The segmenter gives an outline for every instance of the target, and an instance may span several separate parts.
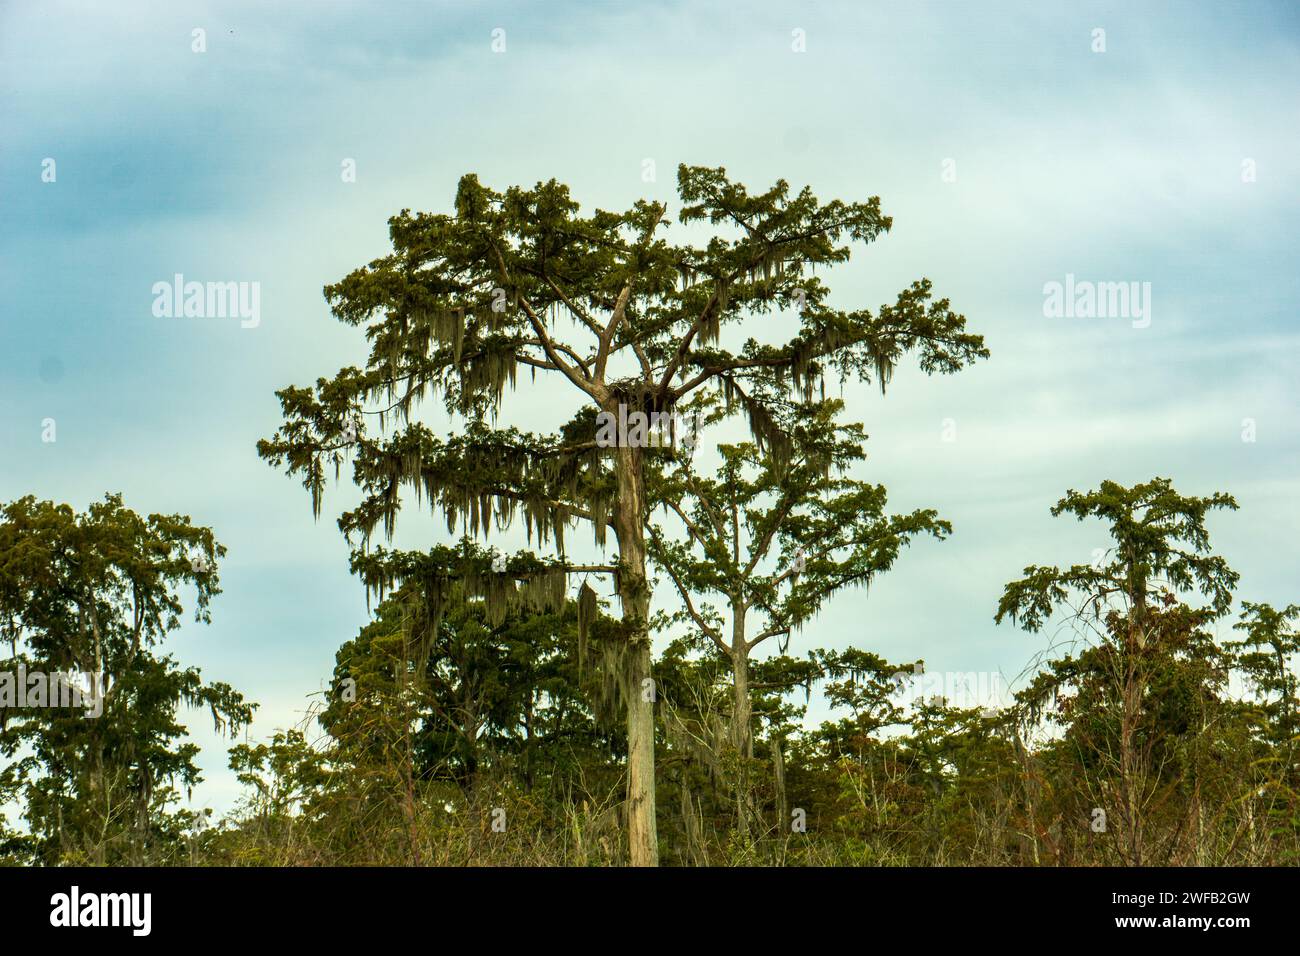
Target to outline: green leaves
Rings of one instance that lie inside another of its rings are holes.
[[[347,368],[311,389],[291,387],[279,391],[285,422],[272,438],[259,443],[259,454],[302,478],[318,515],[327,470],[356,452],[365,464],[360,483],[386,478],[383,506],[357,516],[368,529],[381,517],[389,534],[399,491],[403,485],[429,497],[432,475],[392,459],[424,441],[416,432],[366,440],[366,433],[384,431],[391,417],[409,426],[414,409],[426,397],[441,397],[447,409],[477,424],[496,411],[518,382],[518,367],[561,375],[577,389],[580,409],[607,410],[622,401],[639,409],[669,410],[701,387],[719,388],[732,411],[743,409],[760,446],[782,457],[789,444],[776,422],[779,406],[791,390],[807,403],[829,375],[875,381],[884,389],[902,357],[914,351],[925,372],[953,372],[988,354],[980,337],[965,331],[965,319],[932,295],[929,281],[922,278],[877,312],[833,310],[826,305],[827,288],[807,271],[848,260],[851,242],[872,242],[890,227],[876,196],[862,203],[821,202],[806,188],[793,195],[784,180],[757,196],[727,179],[724,169],[680,167],[681,223],[709,222],[719,232],[699,245],[668,242],[666,206],[638,199],[627,211],[583,214],[566,186],[553,181],[498,192],[468,174],[459,182],[452,215],[403,211],[389,221],[393,251],[326,288],[325,295],[338,319],[364,328],[371,348],[364,369]],[[751,323],[774,310],[788,310],[778,321],[796,326],[784,345],[760,345],[752,337],[737,353],[717,347],[725,325]],[[493,494],[495,476],[460,470],[459,495]],[[353,439],[350,430],[357,421],[378,426]]]
[[[1227,643],[1226,649],[1236,656],[1235,665],[1246,675],[1248,695],[1259,702],[1262,729],[1266,738],[1290,757],[1300,741],[1300,693],[1292,662],[1300,650],[1300,635],[1295,626],[1300,617],[1300,605],[1291,604],[1279,611],[1266,603],[1243,602],[1239,620],[1233,627],[1244,634],[1243,640]]]
[[[67,665],[94,663],[90,630],[98,623],[103,639],[107,630],[119,625],[134,643],[154,644],[177,625],[183,608],[176,588],[185,583],[195,586],[195,620],[207,621],[209,599],[220,592],[216,561],[227,553],[207,528],[194,527],[187,516],[154,514],[144,518],[124,507],[120,495],[109,495],[80,516],[71,507],[24,496],[0,508],[0,633],[7,641],[27,641],[38,653],[49,654]]]
[[[53,707],[0,712],[0,752],[11,758],[22,750],[31,755],[11,766],[0,786],[20,794],[38,860],[54,864],[70,856],[95,862],[140,862],[153,827],[167,830],[168,783],[189,788],[199,780],[195,745],[182,742],[186,730],[175,718],[181,705],[206,709],[218,731],[234,734],[251,721],[254,707],[226,683],[203,683],[200,673],[152,650],[177,626],[184,611],[181,588],[194,587],[196,620],[208,621],[210,597],[220,592],[216,562],[227,553],[207,528],[195,527],[187,516],[154,514],[144,517],[126,508],[119,495],[110,495],[84,512],[27,496],[0,508],[0,633],[14,651],[10,664],[50,673],[70,670],[92,675],[103,712],[89,718],[82,713]]]
[[[492,552],[477,546],[468,538],[463,538],[456,547],[436,546],[426,552],[390,551],[382,547],[352,552],[351,569],[364,583],[368,593],[383,598],[397,589],[416,600],[415,608],[423,622],[417,631],[425,634],[437,627],[447,607],[471,601],[482,601],[489,624],[498,625],[508,614],[519,610],[556,611],[565,605],[565,584],[569,566],[565,561],[540,559],[527,552],[517,553],[501,566]]]
[[[830,597],[847,586],[865,586],[892,566],[902,549],[918,536],[947,537],[952,528],[930,508],[899,516],[886,513],[887,494],[883,487],[843,477],[836,473],[863,457],[861,426],[840,424],[835,418],[842,405],[836,401],[781,409],[780,430],[794,441],[787,459],[763,452],[755,443],[720,447],[723,462],[712,479],[694,473],[688,461],[678,462],[677,469],[655,479],[651,496],[686,527],[689,542],[673,544],[658,532],[652,537],[652,556],[670,575],[683,598],[690,593],[724,598],[734,617],[754,609],[765,621],[752,642],[787,634],[811,620]],[[707,633],[719,633],[702,607],[692,616],[689,603],[685,614]]]
[[[1099,620],[1107,606],[1118,599],[1125,603],[1124,612],[1140,616],[1148,601],[1171,589],[1175,592],[1197,591],[1208,598],[1215,617],[1227,613],[1239,577],[1220,556],[1209,554],[1209,538],[1204,522],[1209,512],[1220,509],[1236,510],[1237,504],[1230,495],[1220,493],[1203,498],[1179,496],[1168,479],[1159,478],[1128,488],[1107,480],[1095,491],[1082,493],[1071,490],[1052,509],[1052,515],[1073,514],[1077,519],[1098,518],[1105,522],[1116,547],[1094,565],[1076,565],[1067,569],[1026,567],[1025,578],[1007,585],[994,619],[999,622],[1007,617],[1033,632],[1039,629],[1056,609],[1073,594],[1081,599],[1075,610]]]

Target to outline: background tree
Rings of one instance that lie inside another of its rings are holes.
[[[337,318],[364,328],[371,346],[365,369],[347,368],[312,389],[288,388],[279,392],[285,424],[259,451],[303,478],[318,511],[326,469],[346,450],[355,454],[353,478],[366,494],[358,509],[340,519],[343,529],[367,539],[378,525],[391,535],[404,486],[424,496],[453,523],[463,519],[474,534],[523,510],[528,526],[563,550],[563,528],[574,520],[589,520],[598,546],[612,527],[618,548],[616,583],[625,631],[625,685],[634,689],[650,685],[650,593],[645,570],[646,469],[656,452],[631,439],[605,450],[596,444],[595,416],[667,413],[699,387],[715,384],[746,414],[757,441],[780,452],[785,442],[751,383],[766,381],[810,395],[828,376],[874,378],[884,387],[902,354],[915,350],[925,371],[952,371],[985,354],[981,338],[965,332],[965,321],[921,279],[876,312],[835,310],[809,268],[847,261],[850,241],[870,242],[890,227],[876,197],[864,203],[819,202],[807,188],[793,195],[784,180],[754,197],[719,169],[679,168],[680,222],[712,224],[715,233],[703,244],[672,244],[664,238],[666,205],[639,201],[622,213],[581,214],[567,187],[554,181],[497,193],[467,174],[458,187],[454,215],[401,213],[389,221],[393,251],[325,290]],[[656,863],[653,694],[625,693],[630,853],[636,864]],[[489,427],[520,367],[557,376],[575,389],[576,413],[556,435],[535,435]],[[410,417],[414,406],[431,393],[443,397],[448,411],[470,420],[463,435],[442,443]],[[772,345],[751,337],[735,350],[722,347],[723,330],[756,325],[756,316],[791,309]],[[410,568],[410,560],[393,556],[389,579]],[[394,413],[403,427],[385,436],[384,424]],[[371,416],[379,426],[373,438],[364,421]]]
[[[917,510],[907,515],[887,515],[885,488],[845,477],[843,473],[865,457],[862,426],[837,423],[840,401],[793,405],[774,398],[767,405],[779,411],[775,421],[789,438],[787,455],[764,454],[755,443],[718,446],[721,462],[713,479],[697,474],[689,457],[680,456],[677,467],[651,483],[651,499],[680,521],[687,533],[685,541],[675,541],[654,525],[650,529],[651,557],[663,568],[685,607],[679,616],[698,629],[728,661],[732,674],[731,743],[737,758],[738,819],[743,830],[748,822],[748,761],[753,758],[750,658],[756,649],[773,637],[788,637],[812,619],[830,598],[847,587],[867,587],[877,575],[890,569],[902,548],[920,533],[943,539],[951,527],[931,510]],[[720,598],[725,614],[711,603]]]
[[[397,710],[406,686],[414,706],[411,716],[417,725],[409,745],[412,776],[419,781],[448,780],[470,796],[481,773],[491,776],[515,775],[526,792],[538,785],[556,797],[564,768],[581,753],[594,765],[624,748],[620,734],[612,734],[596,720],[597,668],[582,666],[577,649],[577,605],[570,601],[561,613],[515,613],[496,625],[488,624],[482,602],[468,602],[450,610],[436,622],[437,633],[423,640],[418,633],[419,599],[409,587],[393,594],[377,609],[376,620],[340,649],[328,707],[322,712],[321,726],[334,737],[359,742],[362,727],[383,725],[383,709]],[[592,623],[592,635],[598,641],[609,628],[604,620]]]
[[[1300,635],[1294,625],[1300,617],[1300,606],[1293,604],[1279,610],[1266,603],[1242,602],[1240,621],[1233,627],[1244,634],[1242,640],[1226,644],[1235,668],[1243,675],[1249,697],[1242,714],[1250,728],[1250,752],[1255,773],[1248,778],[1263,798],[1265,812],[1274,836],[1284,839],[1300,830],[1300,701],[1294,660],[1300,652]],[[1300,858],[1293,849],[1288,853],[1287,863]]]
[[[1143,810],[1159,781],[1153,778],[1152,756],[1158,740],[1149,730],[1152,702],[1147,696],[1154,680],[1169,678],[1168,668],[1181,652],[1185,660],[1190,642],[1196,642],[1203,654],[1207,649],[1201,628],[1228,612],[1238,577],[1220,556],[1211,554],[1204,517],[1212,510],[1237,508],[1231,495],[1217,494],[1203,498],[1180,496],[1168,479],[1158,478],[1128,488],[1106,480],[1095,492],[1070,492],[1053,507],[1052,515],[1073,514],[1077,519],[1098,518],[1106,523],[1115,546],[1096,562],[1065,568],[1027,566],[1024,578],[1007,585],[994,620],[1009,619],[1037,632],[1060,607],[1070,611],[1070,621],[1086,629],[1095,644],[1076,661],[1068,659],[1041,676],[1021,698],[1034,712],[1066,685],[1086,691],[1081,706],[1086,719],[1115,720],[1114,753],[1116,789],[1113,805],[1121,825],[1125,860],[1138,866],[1144,861]],[[1202,608],[1177,607],[1177,595],[1196,591],[1210,599]],[[1088,751],[1105,760],[1104,731],[1089,735]]]
[[[560,614],[518,612],[489,625],[483,600],[453,604],[435,622],[428,616],[419,590],[408,583],[389,595],[357,637],[341,646],[325,704],[295,729],[277,734],[269,745],[241,745],[232,752],[232,763],[251,792],[225,850],[235,859],[262,864],[479,863],[501,858],[503,839],[488,827],[494,812],[508,808],[511,834],[526,829],[542,846],[565,839],[564,820],[587,825],[597,817],[577,808],[603,804],[618,787],[625,745],[619,732],[597,717],[600,676],[596,648],[613,637],[614,622],[600,616],[588,624],[594,651],[584,673],[576,651],[578,607],[571,601]],[[313,723],[324,733],[308,740]]]
[[[102,698],[102,715],[88,718],[85,711],[50,707],[0,708],[0,752],[12,760],[0,775],[0,790],[17,794],[31,832],[30,850],[37,861],[48,865],[76,861],[103,865],[165,861],[177,849],[178,817],[166,809],[176,797],[171,785],[190,788],[201,779],[194,761],[198,747],[187,742],[177,712],[182,705],[207,709],[217,729],[235,733],[251,721],[253,707],[225,683],[204,683],[197,668],[183,668],[156,649],[180,623],[182,585],[195,587],[195,620],[209,622],[209,600],[219,592],[216,562],[225,552],[209,529],[192,525],[187,516],[153,514],[145,518],[126,508],[119,495],[109,495],[84,513],[27,495],[0,509],[0,635],[11,649],[4,669],[12,675],[21,664],[30,673],[77,672],[85,690]]]
[[[1300,606],[1293,604],[1279,611],[1265,603],[1243,602],[1239,621],[1233,628],[1245,634],[1242,640],[1228,643],[1227,648],[1236,654],[1235,665],[1247,679],[1249,691],[1260,701],[1261,716],[1260,725],[1269,744],[1292,757],[1282,761],[1289,771],[1294,772],[1294,750],[1300,735],[1300,702],[1293,662],[1300,649],[1300,634],[1293,625],[1300,617]]]

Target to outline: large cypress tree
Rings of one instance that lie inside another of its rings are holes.
[[[809,400],[828,378],[859,377],[886,385],[899,358],[914,350],[924,371],[950,372],[988,353],[924,278],[875,311],[837,309],[812,269],[848,261],[851,242],[869,243],[891,227],[877,200],[820,203],[808,188],[793,194],[785,180],[754,196],[721,169],[681,166],[678,173],[679,221],[710,233],[706,241],[670,242],[666,205],[640,200],[624,211],[582,213],[566,186],[554,181],[497,192],[469,174],[460,180],[453,214],[401,213],[389,220],[393,251],[324,290],[337,319],[364,328],[371,347],[363,369],[347,368],[311,387],[280,390],[285,424],[258,448],[264,457],[303,477],[318,514],[327,469],[349,454],[364,500],[339,525],[361,539],[353,564],[369,586],[380,591],[409,580],[421,581],[434,608],[441,606],[453,579],[462,595],[480,594],[500,610],[515,601],[555,609],[564,598],[564,529],[577,520],[588,521],[600,546],[611,527],[618,545],[617,563],[588,569],[613,573],[623,622],[622,685],[627,727],[629,855],[635,865],[657,863],[654,786],[654,705],[649,624],[651,596],[646,573],[647,470],[664,453],[629,434],[607,448],[597,442],[597,414],[620,418],[669,412],[699,388],[718,388],[732,408],[744,411],[758,447],[780,456],[789,445],[762,395],[791,390]],[[369,548],[375,529],[392,534],[403,486],[476,535],[521,514],[544,543],[555,537],[559,559],[521,561],[496,569],[445,550],[416,555]],[[574,417],[554,434],[533,434],[491,425],[520,369],[557,376],[573,387]],[[460,434],[441,441],[413,413],[429,395],[469,421]],[[775,345],[752,337],[763,324]],[[591,609],[595,599],[585,588],[581,606]]]

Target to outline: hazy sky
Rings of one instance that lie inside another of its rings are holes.
[[[880,197],[895,229],[827,279],[842,307],[876,307],[923,275],[985,336],[993,358],[948,379],[901,371],[886,397],[855,383],[842,394],[871,437],[861,477],[887,484],[895,510],[934,506],[956,527],[949,542],[918,544],[872,590],[841,596],[791,647],[858,645],[894,659],[925,658],[931,670],[1019,673],[1047,640],[991,623],[1000,589],[1028,563],[1080,563],[1107,540],[1099,527],[1049,517],[1048,508],[1067,489],[1169,476],[1184,494],[1232,491],[1242,511],[1212,518],[1213,543],[1242,574],[1241,597],[1281,604],[1297,601],[1299,398],[1300,8],[1295,4],[877,3],[564,3],[547,0],[378,3],[0,3],[0,501],[31,493],[82,508],[112,490],[140,513],[180,511],[213,528],[229,549],[210,627],[187,624],[170,642],[172,653],[261,703],[252,738],[294,723],[331,674],[334,652],[367,619],[363,591],[347,573],[347,548],[332,520],[350,495],[334,491],[318,524],[301,487],[258,459],[253,446],[280,423],[274,391],[364,361],[360,335],[331,319],[320,288],[388,250],[386,218],[402,208],[447,212],[460,174],[471,170],[495,188],[558,177],[586,207],[624,208],[641,196],[673,200],[677,163],[720,165],[757,190],[780,176],[827,199]],[[152,286],[179,273],[196,281],[260,282],[260,324],[155,317]],[[1150,283],[1150,321],[1045,316],[1045,284],[1081,281]],[[203,714],[189,714],[207,777],[194,802],[226,810],[238,791]],[[524,398],[533,425],[572,398],[560,388]],[[436,521],[422,521],[398,542],[415,548],[448,538]],[[57,441],[42,441],[44,419],[56,420]]]

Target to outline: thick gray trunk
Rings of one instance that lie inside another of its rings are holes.
[[[731,736],[737,762],[736,794],[737,824],[741,833],[748,836],[752,814],[752,787],[750,777],[750,762],[753,756],[752,721],[752,705],[750,697],[748,649],[745,638],[745,612],[740,598],[733,596],[732,660],[733,674],[733,709],[731,725]]]
[[[627,651],[626,724],[628,748],[627,809],[630,863],[635,866],[658,866],[656,815],[654,749],[655,741],[654,704],[656,693],[651,674],[651,652],[648,622],[650,598],[645,570],[646,556],[644,537],[644,484],[641,469],[641,448],[620,447],[617,451],[616,466],[618,497],[615,525],[620,554],[619,590],[628,645]]]

